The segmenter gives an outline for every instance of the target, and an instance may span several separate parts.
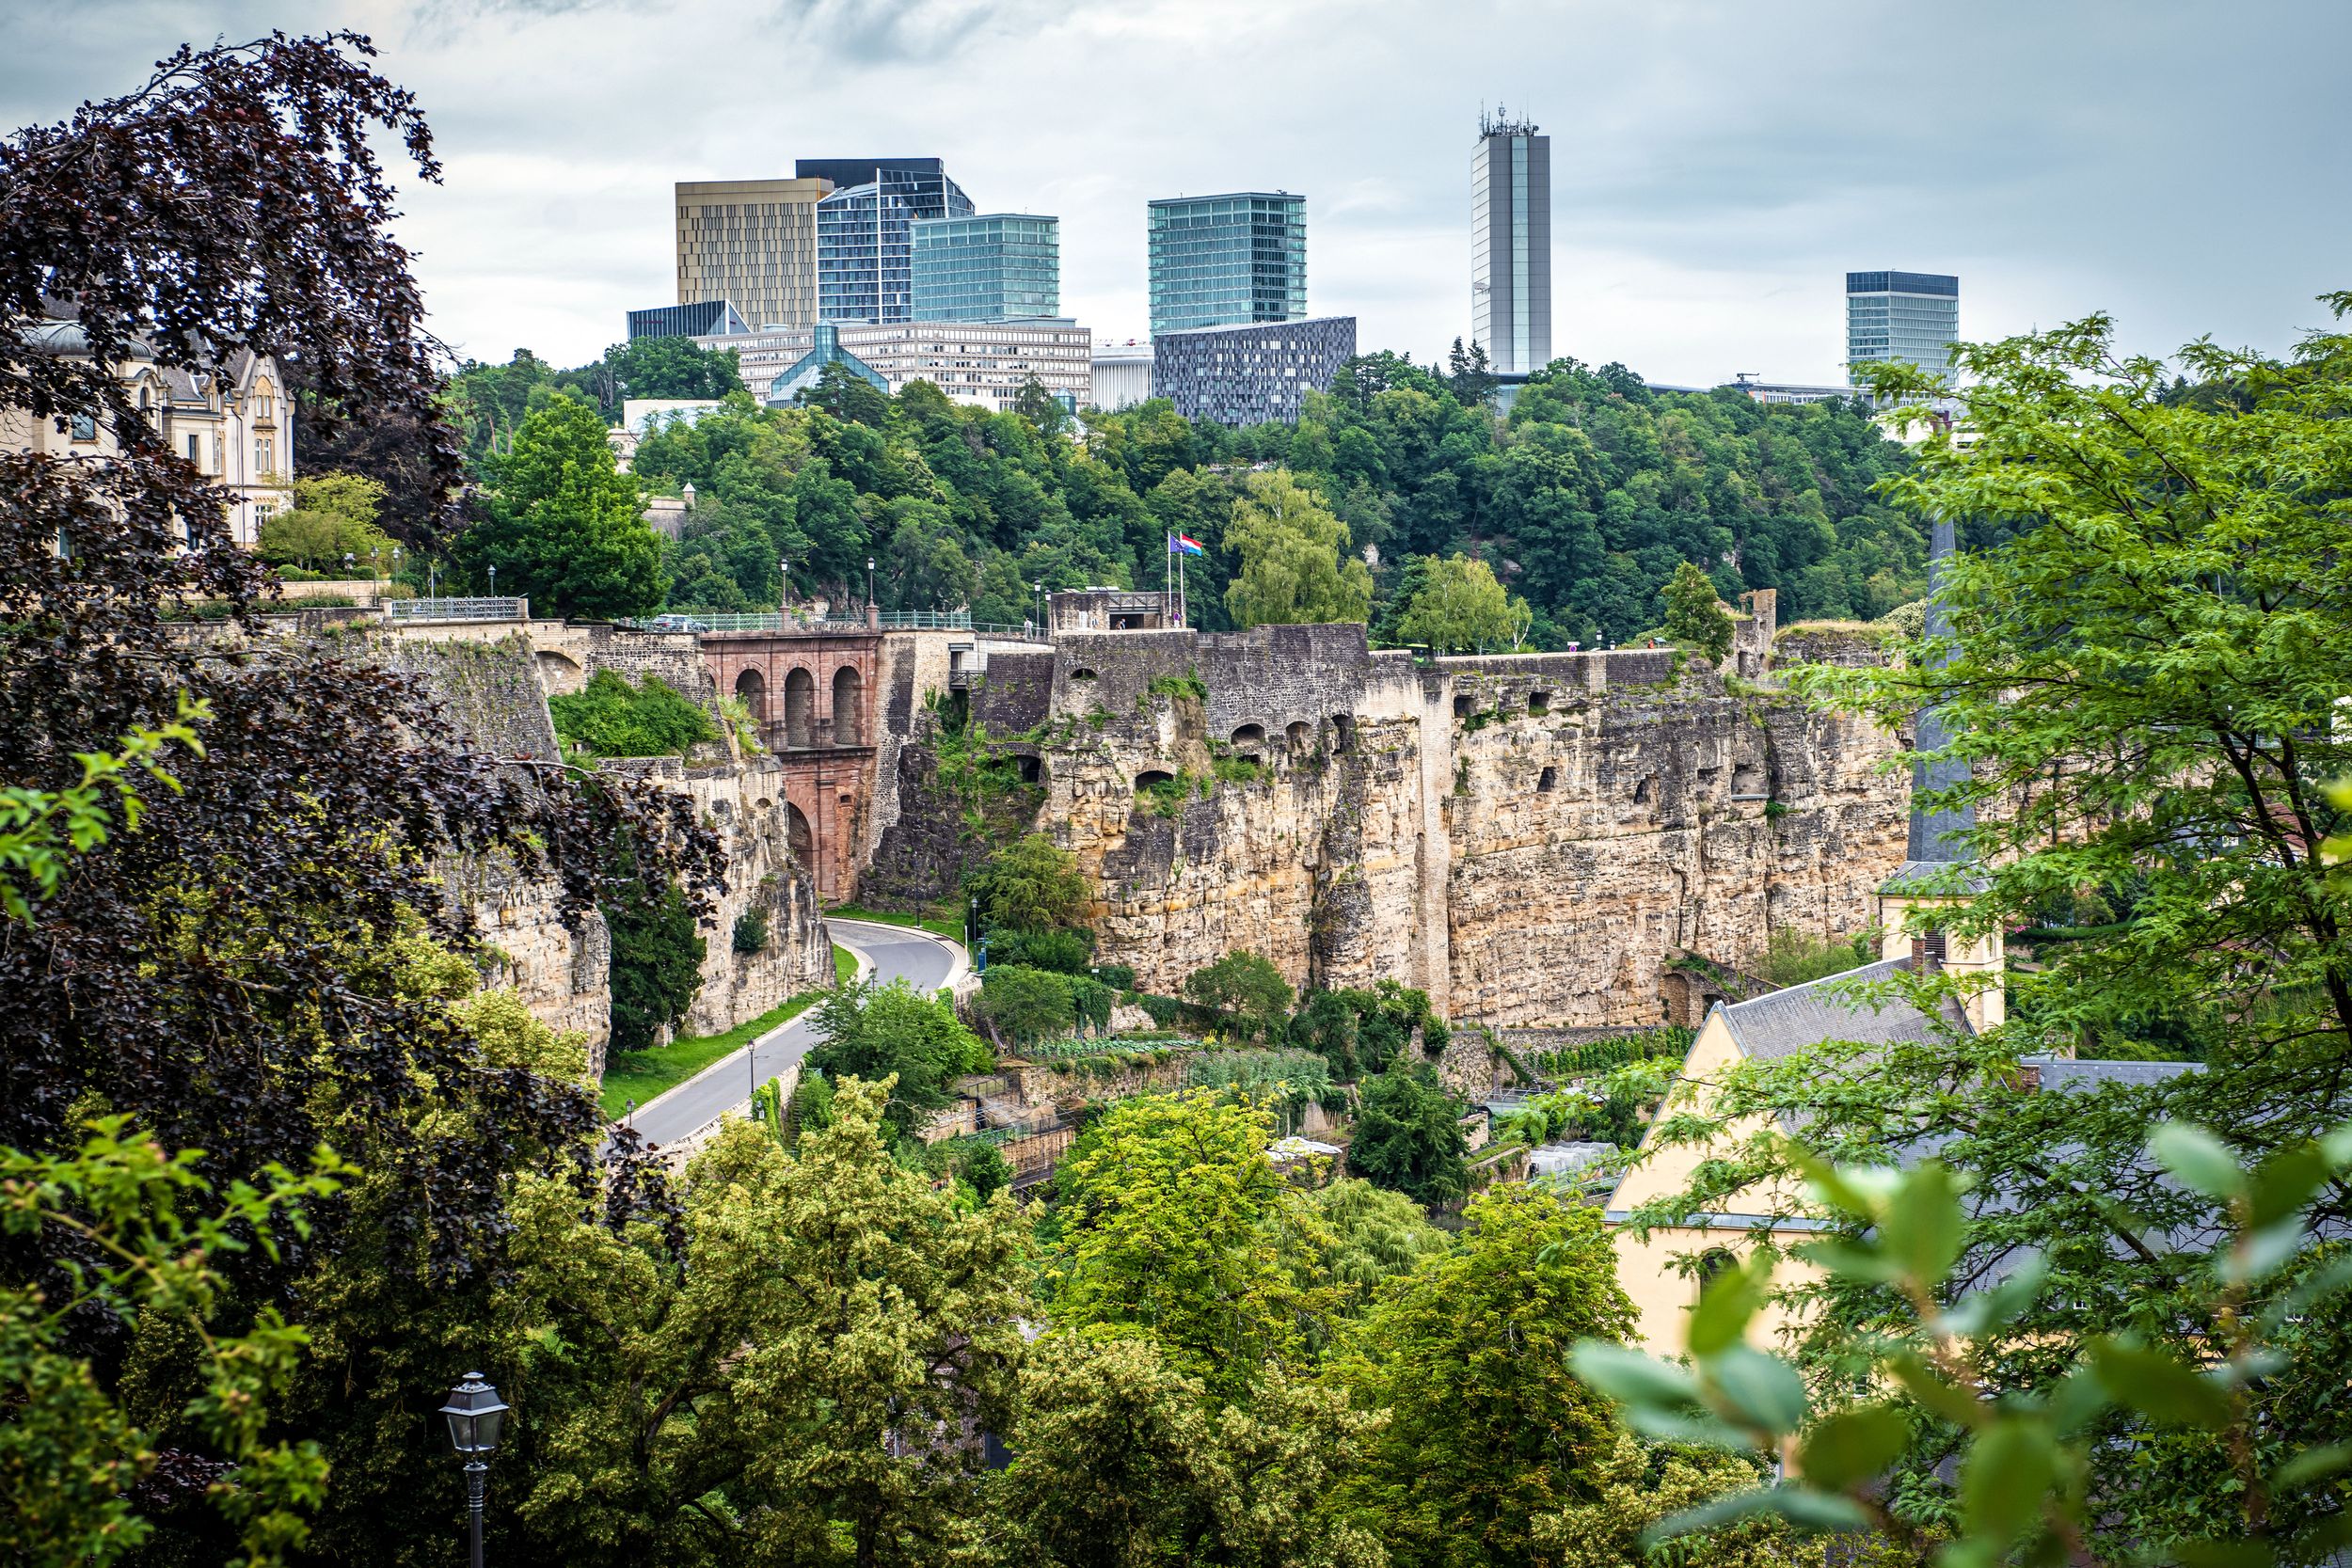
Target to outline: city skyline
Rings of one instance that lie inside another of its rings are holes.
[[[1480,104],[1506,101],[1555,135],[1554,353],[1626,363],[1660,382],[1716,381],[1742,370],[1794,383],[1836,379],[1845,349],[1843,273],[1890,264],[1968,278],[1967,334],[1992,337],[2106,309],[2131,350],[2164,353],[2201,332],[2278,352],[2326,316],[2312,295],[2339,285],[2352,215],[2318,200],[2352,112],[2326,79],[2352,29],[2341,6],[2273,7],[2251,18],[2106,4],[1891,17],[1860,38],[1833,12],[1787,14],[1575,5],[1398,12],[1362,27],[1360,8],[1325,5],[1143,4],[1109,14],[1046,0],[625,4],[618,0],[330,0],[293,16],[281,6],[128,0],[106,8],[33,12],[11,22],[22,47],[0,64],[0,103],[20,122],[64,117],[80,99],[127,91],[182,37],[345,25],[368,31],[435,123],[448,182],[402,192],[403,223],[437,332],[460,353],[501,361],[517,346],[580,363],[618,337],[626,311],[675,298],[673,183],[785,175],[795,152],[930,147],[993,210],[1058,214],[1062,222],[1061,309],[1111,341],[1146,329],[1145,200],[1168,194],[1284,188],[1309,197],[1316,228],[1312,310],[1358,316],[1361,343],[1432,357],[1471,334],[1461,141]],[[1062,84],[1086,97],[1089,151],[1072,158],[1066,126],[1001,110],[1005,80]],[[1882,113],[1884,59],[1907,59],[1907,97],[1951,106],[1933,118]],[[794,92],[772,103],[717,87],[789,61]],[[725,37],[720,66],[683,64],[673,45],[680,36]],[[2232,137],[2209,135],[2207,114],[2230,119]]]

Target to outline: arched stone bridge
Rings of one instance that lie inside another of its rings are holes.
[[[879,631],[797,630],[706,632],[697,639],[702,658],[719,693],[741,698],[767,750],[783,764],[786,809],[792,853],[815,874],[820,896],[841,897],[853,886],[861,815],[869,798],[875,738],[875,690],[881,639]]]

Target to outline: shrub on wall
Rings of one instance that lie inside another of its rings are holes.
[[[615,1053],[650,1048],[659,1033],[682,1022],[699,990],[707,945],[680,890],[671,885],[659,899],[648,899],[632,880],[622,893],[599,906],[610,928],[611,1045]]]
[[[1026,1045],[1072,1033],[1077,1020],[1071,977],[1025,966],[993,963],[984,974],[982,990],[974,1004],[974,1018],[999,1037],[1014,1045]]]
[[[751,955],[765,951],[771,940],[770,917],[766,909],[754,908],[743,911],[735,921],[732,936],[733,951],[739,955]]]
[[[580,692],[548,699],[548,709],[560,739],[599,756],[621,757],[683,755],[694,744],[718,740],[718,732],[707,712],[658,677],[649,674],[636,687],[614,672],[604,670],[593,673]]]

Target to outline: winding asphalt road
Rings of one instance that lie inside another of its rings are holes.
[[[755,1085],[795,1066],[820,1038],[812,1009],[716,1063],[693,1078],[638,1107],[627,1120],[647,1143],[667,1145],[687,1136],[748,1101]],[[870,959],[878,985],[902,978],[923,995],[936,991],[962,963],[961,949],[909,928],[858,921],[827,921],[834,941]]]

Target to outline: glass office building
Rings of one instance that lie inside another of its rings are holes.
[[[728,301],[706,301],[627,311],[628,338],[632,341],[644,338],[739,334],[751,330],[741,313]]]
[[[974,204],[936,158],[916,159],[805,159],[795,162],[798,177],[829,180],[836,187],[817,205],[818,320],[894,324],[912,319],[912,225],[921,219],[972,216]]]
[[[1911,363],[1948,380],[1952,366],[1950,346],[1958,338],[1958,277],[1891,271],[1847,273],[1849,375],[1858,382],[1863,373],[1859,367],[1891,360]]]
[[[1155,199],[1149,203],[1149,302],[1152,336],[1207,327],[1297,320],[1307,314],[1304,198],[1285,193],[1234,193],[1206,197]]]
[[[1058,316],[1058,219],[1025,214],[983,214],[972,216],[915,220],[912,227],[912,319],[924,322],[996,322]]]
[[[1551,293],[1549,141],[1532,121],[1511,119],[1500,110],[1482,118],[1472,169],[1472,340],[1486,347],[1497,372],[1528,373],[1544,369],[1551,359]]]

